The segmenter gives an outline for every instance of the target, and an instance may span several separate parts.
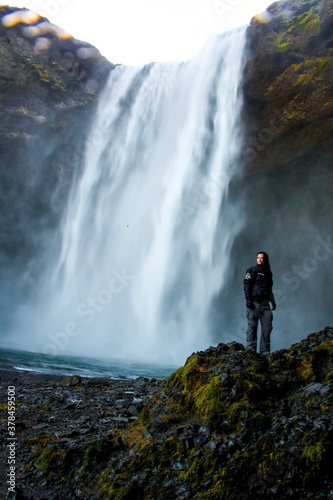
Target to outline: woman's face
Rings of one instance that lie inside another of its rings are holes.
[[[258,265],[262,265],[264,262],[264,254],[260,253],[257,256],[257,263]]]

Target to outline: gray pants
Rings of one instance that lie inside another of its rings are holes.
[[[273,315],[268,302],[261,303],[261,304],[254,302],[254,309],[247,308],[247,316],[248,326],[246,334],[247,348],[256,352],[257,348],[257,336],[258,322],[260,319],[261,326],[260,349],[260,354],[268,354],[270,351],[270,337],[273,327],[272,325]]]

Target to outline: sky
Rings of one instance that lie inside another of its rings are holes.
[[[134,65],[141,65],[155,61],[185,60],[194,56],[211,36],[241,25],[248,24],[253,16],[265,10],[273,2],[266,0],[94,0],[26,0],[12,0],[11,6],[28,8],[49,19],[49,21],[64,29],[76,38],[89,43],[97,48],[110,62]]]

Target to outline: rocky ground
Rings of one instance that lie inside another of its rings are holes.
[[[148,400],[161,386],[161,381],[140,377],[133,380],[117,380],[97,378],[65,377],[17,371],[0,371],[0,391],[1,395],[0,412],[1,439],[5,444],[10,443],[15,436],[15,467],[16,498],[48,498],[47,492],[50,486],[43,482],[43,467],[48,460],[46,456],[34,459],[34,450],[43,440],[58,444],[60,449],[73,454],[80,449],[88,449],[90,443],[108,442],[108,436],[111,430],[124,428],[128,424],[136,419],[138,414]],[[7,483],[11,457],[7,446],[2,446],[0,460],[0,497],[5,498],[9,487]],[[15,422],[15,435],[9,436],[7,397],[8,387],[15,387]],[[101,456],[96,463],[92,459],[92,469],[96,468],[96,475],[105,465]],[[51,464],[54,458],[54,470],[53,481],[57,482],[60,478],[57,472],[56,458],[49,457]],[[42,480],[35,482],[30,480],[35,474]],[[77,498],[90,498],[77,491]],[[65,490],[61,498],[66,498]]]

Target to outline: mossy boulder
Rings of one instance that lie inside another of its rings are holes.
[[[221,345],[192,355],[184,366],[171,375],[160,392],[150,400],[135,423],[122,431],[122,441],[127,451],[116,466],[106,467],[99,480],[101,498],[120,499],[130,498],[161,499],[189,498],[193,499],[302,498],[327,498],[333,487],[331,474],[333,445],[332,402],[333,328],[311,335],[304,341],[287,349],[265,357],[247,351],[240,344]],[[131,438],[137,429],[135,441]]]

